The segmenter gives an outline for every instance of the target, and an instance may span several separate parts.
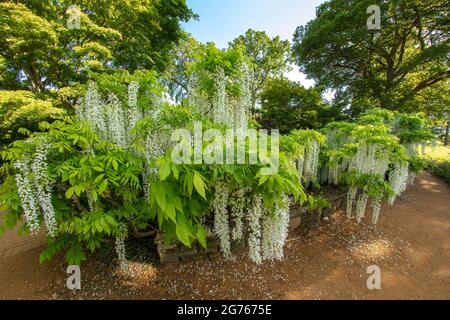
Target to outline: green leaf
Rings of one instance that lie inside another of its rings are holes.
[[[180,197],[175,194],[171,193],[169,193],[169,197],[171,201],[177,210],[182,211],[183,211],[183,207],[182,202]]]
[[[167,160],[163,162],[160,168],[160,180],[163,181],[170,175],[171,171],[171,163]]]
[[[106,215],[105,218],[108,223],[112,226],[114,226],[114,227],[118,225],[117,222],[114,217],[110,216],[111,215]]]
[[[104,229],[100,221],[101,220],[95,220],[94,224],[96,228],[99,233],[102,233]]]
[[[258,184],[259,186],[263,184],[268,180],[269,176],[267,175],[262,175],[259,180],[259,184]]]
[[[66,254],[66,260],[69,265],[80,265],[82,261],[86,260],[82,247],[80,243],[77,242],[72,244]]]
[[[169,218],[170,219],[176,223],[176,210],[173,204],[169,202],[166,202],[165,211],[165,212]]]
[[[206,201],[205,184],[201,175],[201,174],[196,171],[194,173],[193,183],[196,190]]]
[[[178,240],[186,246],[190,248],[191,246],[191,233],[189,228],[187,224],[186,218],[181,214],[179,214],[178,217],[176,227],[176,233]]]
[[[74,186],[75,190],[75,193],[79,196],[81,196],[81,194],[84,190],[84,187],[80,185],[76,185]]]
[[[206,236],[207,235],[206,230],[203,226],[199,224],[197,227],[197,238],[199,242],[203,248],[207,249]]]
[[[72,197],[75,192],[75,187],[70,187],[66,192],[65,194],[67,200],[68,199],[72,198]]]
[[[172,164],[172,171],[175,178],[177,181],[179,178],[179,170],[177,165],[176,164]]]
[[[183,184],[185,189],[187,189],[189,196],[192,196],[193,188],[193,177],[192,172],[190,172],[188,171],[185,176]]]
[[[105,177],[105,174],[100,174],[100,175],[96,177],[93,183],[95,184],[97,183]]]
[[[103,182],[99,185],[98,189],[98,193],[100,194],[104,193],[108,185],[108,180],[103,180]]]
[[[118,168],[118,162],[114,159],[112,159],[112,165],[115,171],[116,170],[117,172]]]
[[[156,201],[162,210],[165,210],[166,202],[166,192],[163,184],[161,183],[155,183],[152,189],[155,195]]]

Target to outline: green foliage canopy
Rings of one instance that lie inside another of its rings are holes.
[[[261,125],[266,128],[277,128],[283,133],[287,133],[294,129],[311,128],[320,128],[329,122],[333,121],[339,117],[339,113],[330,105],[323,100],[320,88],[314,87],[307,89],[300,84],[284,78],[269,79],[269,80],[261,95],[262,106],[258,120]]]
[[[448,1],[442,0],[394,0],[390,1],[354,0],[330,0],[317,7],[316,18],[303,27],[299,27],[295,33],[293,49],[298,64],[307,75],[315,80],[320,85],[337,90],[339,98],[351,103],[353,115],[357,115],[369,106],[376,106],[396,110],[412,109],[409,103],[424,90],[433,88],[437,84],[448,79],[450,73],[448,55],[450,50],[449,29],[449,12]],[[365,24],[370,15],[365,12],[369,6],[375,4],[380,7],[382,16],[380,31],[369,30]],[[420,108],[426,109],[427,101]],[[440,108],[449,108],[442,104]]]

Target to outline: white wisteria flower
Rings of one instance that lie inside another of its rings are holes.
[[[219,238],[221,251],[225,258],[231,258],[231,249],[230,232],[229,221],[228,208],[229,195],[230,193],[226,184],[219,180],[216,185],[215,191],[214,198],[212,202],[212,209],[214,213],[214,231],[215,235]]]

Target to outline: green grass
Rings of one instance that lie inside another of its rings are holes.
[[[425,150],[425,155],[428,159],[429,169],[435,174],[450,183],[450,146],[445,146],[441,144],[434,147],[429,145]]]
[[[425,152],[426,156],[436,160],[450,161],[450,146],[445,146],[441,144],[434,147],[432,146],[428,146],[426,147]]]

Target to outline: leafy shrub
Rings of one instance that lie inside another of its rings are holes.
[[[441,160],[430,160],[428,164],[429,164],[429,168],[433,173],[442,178],[447,182],[450,183],[450,163],[449,161]]]
[[[211,112],[206,115],[190,104],[205,99],[202,87],[196,89],[187,107],[173,106],[163,101],[161,87],[155,76],[146,74],[122,74],[117,81],[108,75],[100,76],[98,81],[114,92],[105,97],[93,83],[89,85],[82,103],[76,107],[76,117],[68,117],[52,123],[42,121],[39,132],[31,133],[29,139],[16,141],[1,153],[4,163],[1,170],[7,177],[0,189],[1,208],[9,211],[3,223],[12,228],[21,218],[26,220],[25,228],[34,233],[44,224],[48,232],[48,247],[41,255],[41,262],[50,259],[57,251],[65,251],[68,264],[77,264],[86,259],[85,250],[96,251],[108,239],[115,238],[119,261],[125,262],[124,237],[156,231],[163,232],[166,242],[179,241],[190,248],[195,241],[206,248],[209,237],[217,237],[223,254],[228,259],[232,242],[248,238],[249,257],[257,263],[270,259],[281,259],[287,235],[290,200],[318,207],[326,206],[325,201],[305,193],[308,187],[328,183],[343,183],[349,187],[348,204],[351,210],[358,191],[357,220],[361,219],[369,198],[374,198],[374,223],[377,222],[382,196],[392,201],[405,190],[407,181],[422,165],[416,147],[428,136],[423,123],[403,121],[405,115],[389,114],[376,109],[364,115],[360,123],[331,123],[321,133],[313,130],[295,130],[280,139],[278,170],[266,172],[274,165],[271,155],[259,156],[255,163],[229,164],[177,161],[178,147],[182,146],[191,161],[197,151],[216,156],[229,147],[226,140],[211,141],[200,148],[181,134],[176,145],[171,134],[176,129],[183,128],[189,133],[200,124],[202,136],[210,129],[225,136],[229,130],[234,131],[232,148],[243,147],[246,159],[258,153],[248,139],[239,140],[239,129],[251,128],[254,123],[247,119],[251,106],[247,81],[230,79],[224,72],[216,69],[212,73],[216,75],[214,91],[207,93]],[[277,139],[276,135],[266,136],[268,146]],[[230,82],[239,90],[230,92],[226,84]],[[366,124],[368,119],[374,120],[374,124]],[[141,88],[135,77],[144,83]]]
[[[450,149],[448,146],[440,145],[434,145],[432,146],[428,146],[425,151],[428,169],[438,176],[444,179],[445,181],[450,182]]]
[[[327,137],[327,142],[321,156],[321,175],[320,179],[322,183],[338,184],[342,183],[349,186],[347,201],[347,216],[352,217],[354,204],[356,201],[356,218],[359,223],[364,216],[368,201],[372,198],[372,223],[377,224],[381,206],[381,201],[385,196],[392,205],[397,196],[407,189],[408,184],[413,184],[416,173],[426,167],[426,161],[419,156],[418,147],[425,144],[434,137],[426,123],[419,115],[407,115],[380,109],[373,109],[364,113],[355,123],[343,122],[337,122],[327,125],[322,131]]]
[[[228,123],[216,122],[189,109],[164,103],[161,99],[147,100],[138,99],[140,86],[132,80],[127,87],[128,99],[123,99],[123,78],[116,86],[113,79],[104,76],[102,81],[118,91],[118,95],[111,94],[106,98],[91,84],[81,105],[76,108],[77,117],[69,117],[53,123],[43,122],[39,128],[45,132],[32,133],[28,139],[13,142],[10,148],[1,152],[5,163],[2,168],[7,177],[0,190],[0,204],[9,211],[6,218],[10,228],[23,217],[30,232],[35,232],[44,224],[48,232],[48,247],[41,255],[41,262],[50,259],[57,251],[65,251],[68,264],[78,264],[86,258],[85,250],[96,251],[108,238],[115,237],[119,259],[124,259],[123,246],[124,237],[154,230],[162,231],[167,241],[177,240],[189,247],[197,240],[204,248],[210,234],[219,237],[223,254],[229,256],[230,241],[242,239],[245,221],[250,224],[250,257],[258,263],[265,259],[280,259],[287,232],[289,195],[296,201],[313,203],[313,199],[306,196],[291,158],[282,151],[279,158],[279,170],[268,175],[261,174],[271,164],[264,161],[244,165],[175,163],[172,157],[174,145],[170,140],[170,132],[181,127],[192,129],[193,121],[201,122],[203,130],[216,129],[224,134]],[[158,82],[150,82],[144,93],[151,98],[160,95]],[[252,151],[246,139],[244,148],[247,159]],[[194,146],[189,145],[189,150],[194,151]]]
[[[18,90],[19,91],[1,91],[0,98],[0,145],[4,145],[12,141],[23,138],[30,132],[37,131],[39,122],[60,119],[64,116],[65,112],[62,108],[56,107],[56,102],[50,99],[40,99],[31,92]]]

